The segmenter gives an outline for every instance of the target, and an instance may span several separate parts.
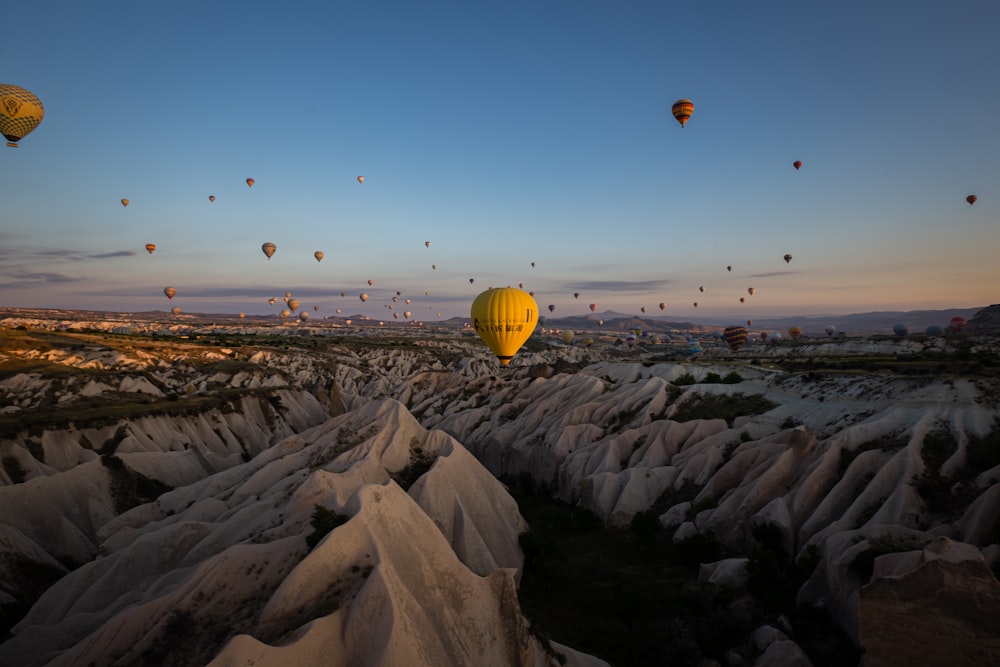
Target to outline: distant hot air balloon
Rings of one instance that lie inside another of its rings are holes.
[[[437,268],[436,264],[433,264],[432,267],[433,270],[436,270]]]
[[[723,338],[729,346],[731,350],[736,351],[740,349],[746,341],[748,337],[748,334],[746,328],[742,326],[727,326],[723,332]]]
[[[626,342],[627,347],[632,348],[636,343],[636,336],[633,334],[628,334],[625,339],[625,344]]]
[[[740,297],[739,300],[740,303],[744,303],[745,302],[745,298],[744,297]]]
[[[368,299],[368,294],[364,293],[361,293],[359,298],[362,302],[366,302]]]
[[[300,303],[298,299],[290,299],[286,302],[288,307],[293,313],[298,310]]]
[[[325,255],[322,251],[314,251],[314,256],[317,262],[321,262]]]
[[[536,265],[534,261],[533,261],[530,263],[531,267],[535,267]]]
[[[149,254],[152,254],[156,249],[156,245],[151,243],[145,244],[145,248]]]
[[[752,324],[752,320],[747,320],[747,327],[751,327],[753,323]]]
[[[645,314],[647,311],[647,307],[643,306],[640,308],[641,312],[641,313]]]
[[[339,308],[337,308],[335,312],[339,315],[343,311]]]
[[[370,278],[367,282],[367,283],[369,286],[373,286],[373,280],[371,279]]]
[[[410,318],[412,314],[411,311],[404,311],[403,315],[405,319],[409,319]]]
[[[667,305],[663,302],[662,302],[658,304],[658,306],[661,311],[665,310],[666,306]]]
[[[246,181],[248,187],[253,187],[255,180],[252,178],[247,178]]]
[[[900,336],[906,336],[908,332],[908,328],[905,324],[899,323],[893,326],[893,331],[895,335]]]
[[[595,312],[596,310],[597,305],[593,303],[591,303],[590,305],[589,303],[589,309],[592,311],[590,312]]]
[[[577,299],[578,299],[579,295],[579,293],[577,292],[574,293],[574,298]]]
[[[603,326],[605,320],[601,319],[597,321],[599,326]]]
[[[472,284],[474,283],[474,278],[469,278],[469,283]]]
[[[304,322],[308,320],[309,316],[309,312],[304,310],[300,314],[299,312],[299,317],[300,321]]]
[[[950,319],[950,329],[957,333],[963,331],[966,326],[967,322],[965,318],[957,316]]]
[[[693,302],[693,305],[696,309],[698,306],[698,302]]]
[[[176,316],[180,314],[182,312],[180,308],[175,306],[171,310],[172,314]]]
[[[672,113],[676,120],[684,127],[693,113],[694,106],[692,101],[687,99],[679,99],[672,106]]]
[[[238,316],[240,319],[244,319],[245,318],[245,314],[244,312],[240,312],[238,315]]]
[[[494,353],[502,365],[507,365],[534,330],[538,320],[538,308],[535,300],[522,290],[508,287],[495,289],[491,288],[477,296],[471,307],[471,316],[475,331]]]
[[[971,205],[975,204],[978,198],[977,196],[973,194],[966,197],[966,201],[967,201],[969,205]]]
[[[291,298],[292,295],[291,292],[287,292],[284,294],[284,298],[286,301]]]
[[[120,200],[120,201],[123,207],[127,207],[129,204],[130,203],[129,199],[125,198],[124,198]]]
[[[174,287],[167,287],[162,291],[167,297],[168,299],[172,299],[175,295],[177,291]]]
[[[794,167],[797,171],[798,170],[800,169],[803,163],[799,159],[792,163]]]
[[[7,140],[7,146],[16,148],[18,142],[37,127],[44,117],[44,108],[40,100],[31,92],[21,87],[10,84],[0,84],[0,131]]]
[[[277,299],[278,298],[273,297],[268,300],[268,301],[270,305],[274,305],[276,303]]]
[[[425,241],[425,247],[430,247],[431,243],[430,241]]]
[[[561,340],[566,343],[570,343],[573,339],[575,335],[574,331],[570,330],[564,330],[561,334]]]
[[[284,318],[288,318],[291,314],[290,310],[286,308],[287,309],[282,309],[279,314],[281,318],[286,319]]]
[[[731,272],[733,267],[731,266],[733,265],[729,265],[726,267],[728,272]]]
[[[935,325],[929,325],[925,331],[925,335],[930,336],[941,336],[945,333],[941,326]]]
[[[272,257],[276,251],[276,244],[269,242],[265,242],[261,247],[262,251],[269,260]]]
[[[554,312],[555,308],[555,306],[554,304],[550,304],[549,306],[548,304],[548,309],[550,312]]]
[[[832,325],[830,325],[826,327],[825,326],[824,331],[828,336],[832,336],[836,331],[836,327]]]
[[[802,332],[800,327],[797,326],[793,326],[788,329],[788,333],[790,337],[794,340],[796,340],[800,337]]]
[[[704,286],[700,286],[698,291],[704,293],[705,291],[705,290]]]
[[[792,259],[793,258],[791,254],[785,254],[783,257],[783,258],[786,263],[790,263],[790,262]]]
[[[359,183],[363,183],[365,179],[366,178],[362,175],[358,175],[360,176],[357,176],[357,180]]]
[[[214,202],[216,199],[217,198],[213,195],[210,195],[208,198],[210,202]]]
[[[754,287],[749,287],[748,290],[747,289],[749,295],[753,296],[755,294],[755,290],[756,291]]]

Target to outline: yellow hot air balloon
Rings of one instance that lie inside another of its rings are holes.
[[[300,303],[298,299],[289,299],[286,303],[291,312],[295,312],[299,307]]]
[[[561,335],[562,342],[569,343],[574,339],[575,333],[571,330],[564,330]]]
[[[322,251],[316,251],[315,253],[314,251],[314,256],[317,262],[321,262],[325,255]]]
[[[21,87],[10,84],[0,84],[0,131],[7,140],[7,146],[17,148],[17,142],[36,128],[44,118],[44,108],[40,100],[31,92]]]
[[[240,312],[238,315],[240,319],[244,319],[245,318],[245,314],[244,312]]]
[[[252,178],[247,178],[246,181],[248,187],[253,187],[255,180]]]
[[[168,299],[172,299],[175,295],[177,290],[173,287],[167,286],[163,291],[165,295],[166,295]]]
[[[284,319],[290,316],[290,312],[287,308],[280,311],[279,315]]]
[[[261,247],[262,251],[269,260],[276,251],[276,244],[269,242],[265,242]]]
[[[130,204],[129,199],[125,198],[124,198],[120,200],[120,201],[123,207],[126,207]]]
[[[145,244],[145,248],[149,254],[152,254],[156,249],[156,245],[151,243]]]
[[[365,293],[361,293],[359,299],[363,302],[367,301],[368,297],[368,294]]]
[[[304,322],[308,320],[309,316],[309,312],[307,311],[302,311],[299,315],[299,317],[300,321]]]
[[[171,310],[172,314],[176,316],[180,314],[181,313],[181,309],[180,308],[175,306]]]
[[[471,307],[471,316],[475,330],[480,337],[491,349],[503,365],[507,365],[534,330],[538,320],[538,306],[534,299],[522,290],[515,288],[489,288],[477,296]]]
[[[694,106],[692,101],[688,99],[680,99],[675,102],[672,107],[672,113],[676,120],[684,127],[691,116],[693,114]]]

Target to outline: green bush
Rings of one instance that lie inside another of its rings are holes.
[[[736,371],[732,371],[722,378],[722,384],[735,384],[739,383],[743,381],[743,377]]]
[[[314,507],[314,511],[311,520],[313,531],[306,539],[308,547],[312,549],[332,530],[348,521],[348,517],[340,515],[334,511],[317,504]]]

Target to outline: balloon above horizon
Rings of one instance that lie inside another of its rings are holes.
[[[41,102],[35,94],[19,86],[11,84],[0,84],[0,131],[7,140],[7,146],[16,148],[19,141],[38,127],[44,117],[44,108]]]
[[[692,101],[688,99],[679,99],[672,106],[672,113],[675,119],[684,127],[692,115],[694,110],[694,106]]]

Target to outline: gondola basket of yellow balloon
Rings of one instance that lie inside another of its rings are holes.
[[[536,302],[527,292],[516,288],[489,288],[477,296],[471,307],[471,314],[474,330],[493,352],[502,365],[507,365],[535,329],[538,321],[538,307]]]

